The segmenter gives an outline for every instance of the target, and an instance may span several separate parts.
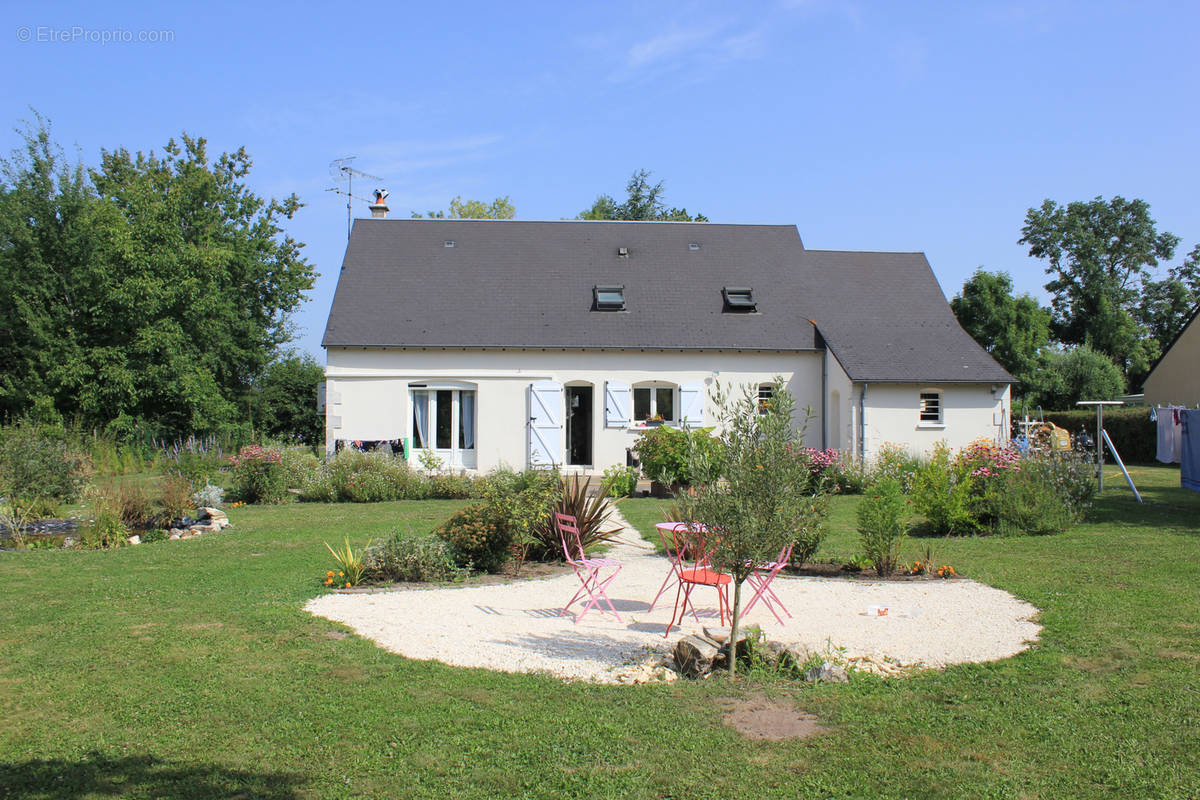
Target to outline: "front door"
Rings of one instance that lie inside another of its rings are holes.
[[[567,465],[592,466],[593,392],[592,386],[568,386],[566,390],[566,403],[567,407],[566,422]]]

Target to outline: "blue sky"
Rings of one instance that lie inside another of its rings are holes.
[[[363,3],[329,6],[301,4],[8,3],[0,14],[1,95],[6,113],[0,151],[20,143],[12,129],[37,108],[68,151],[96,164],[100,148],[156,149],[181,130],[208,138],[214,152],[245,146],[256,161],[249,185],[263,195],[298,194],[307,205],[288,227],[322,275],[296,320],[300,346],[316,355],[345,244],[345,205],[327,189],[331,159],[355,154],[357,168],[385,177],[393,216],[445,207],[455,194],[484,200],[509,194],[521,219],[572,218],[603,192],[620,198],[631,171],[645,167],[667,183],[667,202],[702,212],[715,222],[795,223],[808,248],[925,251],[949,297],[978,265],[1010,271],[1019,288],[1041,294],[1042,269],[1016,242],[1026,209],[1048,197],[1063,202],[1117,194],[1148,200],[1160,227],[1184,238],[1174,263],[1200,238],[1200,167],[1197,156],[1200,3],[943,3],[790,1],[769,3]],[[112,31],[170,31],[170,41],[156,43],[87,41]]]

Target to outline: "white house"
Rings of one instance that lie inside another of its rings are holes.
[[[838,448],[868,459],[888,441],[924,452],[941,439],[958,448],[977,438],[1007,439],[1011,377],[959,327],[923,254],[807,251],[793,226],[567,221],[557,222],[362,219],[355,221],[325,333],[327,448],[331,453],[339,441],[407,440],[409,459],[430,448],[449,466],[471,470],[554,464],[592,474],[627,461],[627,450],[649,424],[709,426],[714,416],[709,392],[714,383],[764,385],[781,376],[800,407],[812,410],[804,436],[810,446]]]

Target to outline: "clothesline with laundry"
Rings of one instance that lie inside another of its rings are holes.
[[[1165,463],[1180,463],[1181,487],[1200,492],[1200,409],[1189,409],[1185,406],[1161,406],[1151,409],[1151,417],[1156,423],[1157,437],[1156,460]]]

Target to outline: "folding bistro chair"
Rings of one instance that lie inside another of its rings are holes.
[[[752,598],[743,610],[744,614],[748,613],[760,598],[780,624],[785,624],[776,609],[780,610],[790,619],[792,616],[770,586],[776,575],[788,564],[794,545],[790,544],[783,548],[775,561],[768,562],[754,566],[747,580],[755,591]]]
[[[733,576],[713,570],[710,563],[711,545],[713,541],[707,530],[690,530],[686,524],[678,527],[673,531],[674,548],[677,553],[681,553],[676,599],[671,620],[667,626],[664,638],[668,637],[672,627],[676,625],[676,615],[679,624],[690,605],[694,616],[699,622],[699,617],[691,600],[691,592],[697,586],[712,586],[717,590],[720,619],[722,626],[729,611],[728,588]],[[693,559],[690,567],[685,563],[690,555]],[[681,594],[684,605],[680,609]]]
[[[675,533],[679,530],[686,531],[688,524],[683,522],[662,522],[655,526],[670,563],[670,569],[647,611],[653,611],[658,600],[668,589],[673,578],[678,585],[683,567],[683,560],[687,547],[680,548],[675,541]]]
[[[599,605],[602,599],[617,620],[622,621],[606,594],[606,589],[620,571],[623,564],[616,560],[604,558],[588,558],[583,548],[576,517],[554,512],[554,523],[560,535],[566,560],[582,583],[581,587],[560,612],[560,617],[578,600],[587,594],[588,600],[582,611],[575,616],[576,625],[590,609],[595,607],[604,612],[604,608]],[[615,571],[606,577],[601,577],[602,571],[615,566]]]

